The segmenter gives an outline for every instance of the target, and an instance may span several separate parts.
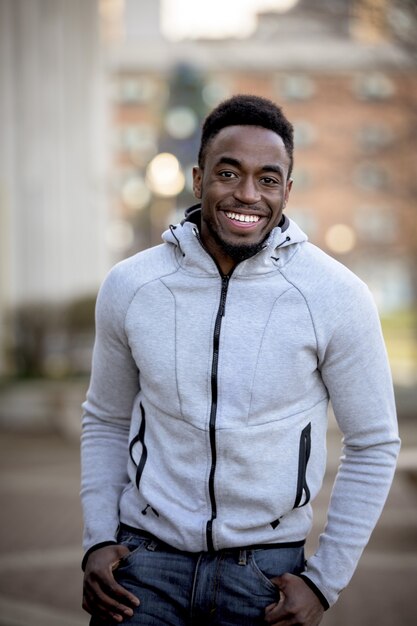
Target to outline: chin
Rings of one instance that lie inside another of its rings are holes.
[[[221,242],[222,248],[225,253],[232,259],[237,262],[242,261],[253,256],[262,250],[264,241],[264,239],[256,242],[227,242],[225,241]]]

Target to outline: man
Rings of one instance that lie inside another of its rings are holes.
[[[202,204],[187,211],[185,220],[162,235],[165,243],[117,264],[104,282],[97,301],[97,331],[90,388],[84,406],[82,453],[83,465],[82,493],[85,523],[84,608],[93,615],[91,625],[122,623],[146,625],[214,624],[218,625],[293,624],[315,626],[348,582],[384,504],[392,478],[399,445],[391,380],[377,315],[366,286],[347,269],[311,244],[296,224],[282,214],[292,187],[293,127],[274,103],[254,96],[236,96],[218,106],[204,122],[198,165],[194,170],[194,193]],[[305,563],[303,545],[311,527],[311,502],[320,489],[325,468],[325,441],[329,398],[344,436],[344,453],[334,488],[326,525],[317,552]]]

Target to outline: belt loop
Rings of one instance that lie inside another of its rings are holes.
[[[239,552],[239,554],[238,565],[245,566],[247,565],[247,553],[245,549],[241,549]]]
[[[158,545],[156,541],[150,541],[152,542],[145,548],[149,551],[155,551]]]

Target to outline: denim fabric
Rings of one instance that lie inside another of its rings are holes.
[[[131,551],[121,562],[115,573],[116,580],[140,598],[141,602],[132,618],[123,620],[123,624],[131,626],[237,626],[252,626],[264,624],[264,607],[278,600],[278,591],[270,581],[272,577],[286,572],[299,573],[304,569],[304,547],[273,548],[249,550],[232,549],[211,553],[191,553],[175,550],[156,540],[121,530],[118,541],[129,547]],[[92,619],[90,626],[113,626],[115,621],[102,622]]]

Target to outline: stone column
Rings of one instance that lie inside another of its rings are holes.
[[[106,144],[104,139],[105,111],[100,57],[97,0],[0,0],[0,314],[24,302],[63,301],[96,290],[109,262],[105,245],[106,209],[103,190],[106,164]],[[0,335],[0,346],[5,340]]]

